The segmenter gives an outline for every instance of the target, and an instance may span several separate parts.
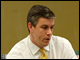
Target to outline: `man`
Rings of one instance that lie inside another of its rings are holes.
[[[48,7],[40,5],[34,5],[30,10],[27,17],[27,25],[30,35],[27,35],[29,36],[25,38],[16,44],[7,55],[7,57],[5,58],[10,59],[77,59],[77,57],[70,43],[67,39],[57,36],[52,35],[54,24],[55,15],[54,14]]]

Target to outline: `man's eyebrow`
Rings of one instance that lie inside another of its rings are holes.
[[[41,25],[44,26],[48,26],[46,25]]]
[[[51,25],[54,26],[56,25]]]
[[[43,25],[40,27],[49,26],[47,25]],[[56,25],[51,25],[54,26]]]

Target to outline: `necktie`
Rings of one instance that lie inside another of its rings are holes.
[[[44,49],[42,48],[38,50],[42,52],[42,54],[40,58],[41,59],[48,59],[48,57]]]

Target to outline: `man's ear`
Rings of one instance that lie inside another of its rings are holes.
[[[33,32],[33,26],[31,22],[28,23],[28,29],[31,31],[29,32]]]

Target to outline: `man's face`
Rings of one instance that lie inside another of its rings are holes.
[[[47,46],[48,45],[53,31],[54,23],[54,19],[53,18],[51,19],[43,18],[39,18],[38,22],[36,26],[37,27],[32,27],[33,32],[32,33],[32,40],[31,41],[36,45],[41,48]]]

